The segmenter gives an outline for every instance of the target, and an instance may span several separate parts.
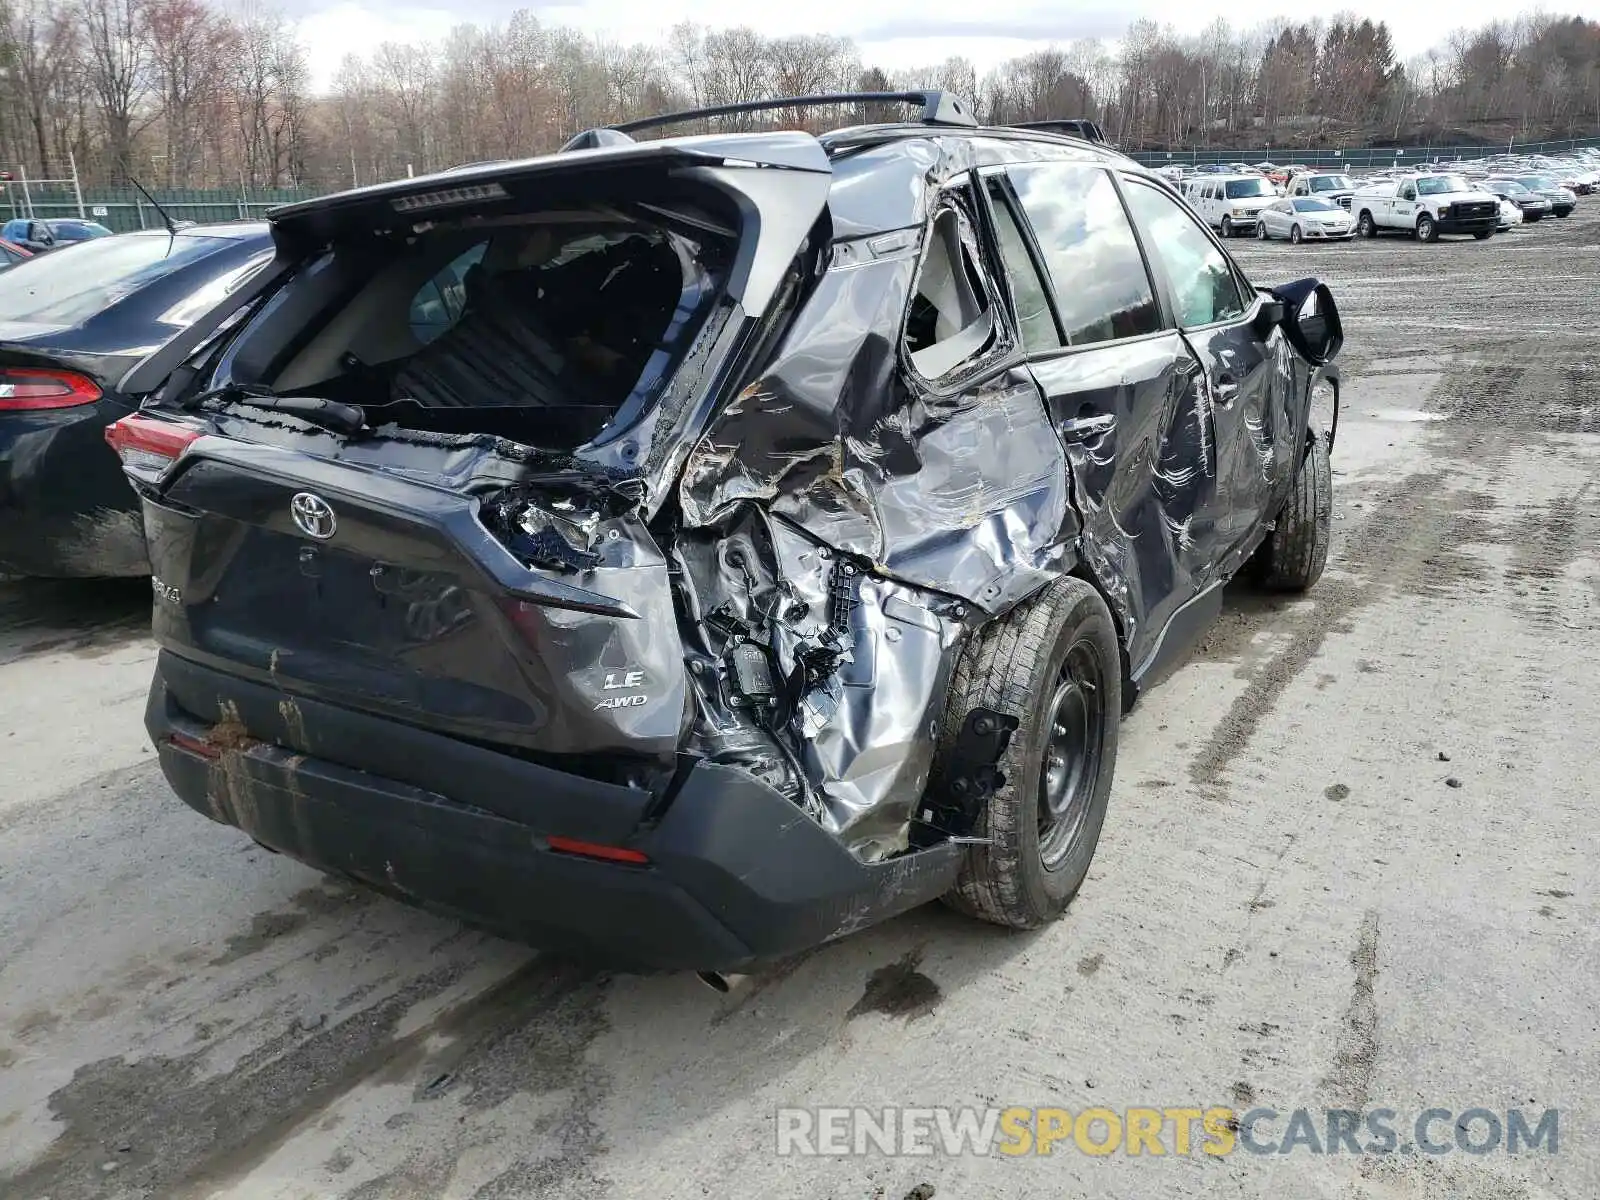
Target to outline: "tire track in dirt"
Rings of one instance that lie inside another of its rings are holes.
[[[1573,498],[1559,498],[1528,513],[1522,524],[1497,525],[1488,516],[1502,506],[1491,468],[1514,452],[1561,453],[1550,435],[1581,433],[1597,428],[1600,399],[1590,381],[1589,338],[1572,335],[1559,339],[1500,339],[1483,348],[1462,347],[1422,407],[1444,419],[1422,441],[1431,467],[1388,484],[1370,497],[1366,519],[1335,541],[1330,570],[1304,604],[1277,613],[1273,631],[1285,644],[1246,669],[1247,684],[1191,760],[1188,774],[1203,796],[1223,799],[1222,778],[1293,681],[1318,657],[1329,633],[1346,630],[1362,609],[1389,595],[1443,596],[1490,577],[1488,567],[1461,547],[1470,541],[1502,546],[1513,556],[1512,578],[1529,579],[1551,592],[1549,583],[1598,532],[1592,517],[1579,522]],[[1566,610],[1559,595],[1530,602],[1530,619],[1561,622]],[[1490,478],[1476,481],[1467,472],[1489,470]]]

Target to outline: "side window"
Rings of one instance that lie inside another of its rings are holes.
[[[1150,280],[1134,234],[1110,174],[1104,169],[1068,163],[1041,163],[1013,166],[1006,171],[1022,210],[1033,231],[1050,280],[1067,345],[1076,346],[1157,332],[1161,323]]]
[[[935,217],[905,323],[904,340],[914,370],[928,381],[938,380],[971,363],[995,343],[995,321],[992,306],[964,234],[970,232],[956,209],[947,207]]]
[[[990,176],[986,187],[1001,257],[1015,301],[1018,323],[1025,349],[1030,355],[1060,348],[1063,343],[1050,307],[1047,289],[1035,263],[1012,203],[1009,186],[1003,176]]]
[[[1240,284],[1226,256],[1206,232],[1176,202],[1153,187],[1130,180],[1127,190],[1129,202],[1152,254],[1162,263],[1173,291],[1173,298],[1180,327],[1189,328],[1241,318],[1248,307]]]
[[[426,345],[451,328],[460,317],[465,305],[465,280],[468,270],[482,259],[487,243],[480,243],[460,255],[424,284],[412,299],[409,312],[411,331],[419,343]]]
[[[1408,183],[1401,188],[1400,194],[1400,198],[1404,200],[1415,200],[1416,196],[1415,188],[1412,184]]]

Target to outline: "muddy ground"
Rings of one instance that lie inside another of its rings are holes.
[[[1335,285],[1348,327],[1346,408],[1334,457],[1338,494],[1332,567],[1310,599],[1263,599],[1240,588],[1192,661],[1127,719],[1111,813],[1091,877],[1067,918],[1041,933],[1011,936],[932,907],[762,973],[726,998],[688,977],[616,977],[572,967],[327,880],[191,813],[168,794],[139,728],[152,651],[143,631],[148,585],[0,584],[0,1193],[8,1197],[174,1196],[907,1197],[1065,1196],[1589,1198],[1600,1194],[1600,807],[1600,198],[1573,217],[1478,242],[1239,246],[1240,258],[1262,283],[1318,273]],[[1089,1157],[1063,1144],[1051,1157],[779,1159],[773,1110],[791,1104],[1153,1106],[1396,1109],[1560,1110],[1557,1153]]]

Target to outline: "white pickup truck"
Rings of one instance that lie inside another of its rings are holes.
[[[1434,242],[1443,234],[1470,234],[1482,241],[1491,236],[1499,225],[1499,198],[1470,185],[1461,175],[1445,173],[1414,173],[1378,181],[1355,189],[1349,210],[1356,216],[1358,234],[1371,238],[1384,231],[1403,231],[1425,242]]]

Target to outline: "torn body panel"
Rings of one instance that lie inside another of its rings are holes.
[[[718,415],[691,453],[679,492],[686,523],[692,526],[714,523],[742,501],[760,501],[837,551],[859,556],[891,578],[963,599],[989,612],[1001,612],[1069,565],[1063,549],[1076,532],[1076,518],[1068,501],[1064,451],[1026,371],[1001,371],[964,390],[942,392],[921,386],[902,365],[897,337],[871,318],[874,312],[905,310],[916,273],[917,259],[900,249],[889,257],[826,273],[769,367]]]
[[[745,504],[733,519],[715,529],[685,532],[677,541],[684,628],[700,710],[693,740],[715,761],[740,761],[792,798],[863,860],[877,860],[906,850],[913,808],[927,783],[944,692],[964,631],[962,603],[871,574],[865,560],[825,546],[782,518]]]

